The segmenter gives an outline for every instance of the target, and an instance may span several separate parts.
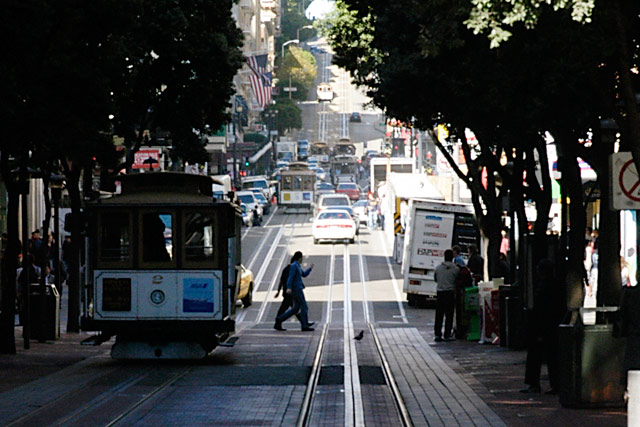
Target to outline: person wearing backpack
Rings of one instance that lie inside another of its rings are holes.
[[[291,293],[286,293],[286,285],[289,275],[291,264],[295,260],[291,257],[290,263],[286,265],[281,274],[281,275],[277,291],[275,296],[278,297],[282,290],[283,299],[277,313],[276,318],[280,316],[289,308],[293,305],[293,298]],[[296,316],[300,322],[300,315],[299,312]],[[276,328],[274,329],[280,330],[284,330],[281,326],[280,329]]]
[[[290,266],[289,276],[285,285],[285,293],[291,294],[292,298],[292,306],[281,315],[276,318],[274,329],[281,331],[286,329],[282,328],[282,323],[292,316],[299,313],[300,317],[301,331],[314,331],[313,325],[315,322],[308,322],[308,306],[304,294],[304,285],[302,278],[308,276],[314,267],[313,263],[307,270],[303,270],[301,266],[303,256],[302,252],[297,251],[293,256]]]

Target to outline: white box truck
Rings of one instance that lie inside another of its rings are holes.
[[[481,235],[474,214],[473,205],[440,201],[417,199],[412,199],[409,203],[409,220],[405,231],[405,235],[402,271],[404,281],[403,290],[407,295],[409,305],[413,306],[421,299],[430,299],[436,297],[436,285],[434,274],[436,267],[444,261],[444,251],[455,245],[461,246],[463,259],[467,260],[469,255],[468,246],[474,244],[481,249]]]
[[[387,172],[402,173],[413,173],[414,169],[415,159],[410,158],[398,157],[389,158],[387,157],[374,157],[370,159],[370,191],[377,191],[379,183],[387,180]]]
[[[297,141],[279,141],[274,144],[276,144],[276,157],[278,161],[292,162],[297,160]]]

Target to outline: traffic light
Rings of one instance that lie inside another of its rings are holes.
[[[245,167],[249,167],[250,165],[249,158],[247,157],[245,157],[244,164]]]

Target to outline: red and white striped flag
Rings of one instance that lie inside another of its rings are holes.
[[[252,56],[247,58],[248,65],[251,71],[249,79],[258,104],[262,109],[270,102],[272,93],[272,73],[266,71],[267,61],[267,55],[262,55]]]

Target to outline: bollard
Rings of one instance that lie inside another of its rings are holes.
[[[636,426],[640,425],[640,370],[630,370],[628,373],[627,384],[628,400],[627,404],[628,420],[627,426]]]

